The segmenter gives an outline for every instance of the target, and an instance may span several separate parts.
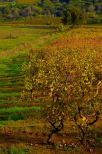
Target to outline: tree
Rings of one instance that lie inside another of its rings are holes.
[[[72,26],[85,24],[87,20],[87,16],[86,13],[79,8],[74,7],[70,7],[66,9],[65,9],[63,13],[62,22],[66,25],[70,25],[71,23]]]
[[[94,7],[95,7],[95,11],[98,13],[101,13],[102,15],[102,3],[96,3]]]
[[[100,88],[102,87],[102,83],[100,80],[98,81],[96,76],[95,75],[93,67],[90,62],[89,63],[87,59],[87,63],[83,63],[83,67],[82,65],[79,70],[76,71],[80,74],[78,74],[74,75],[75,79],[71,80],[74,82],[72,84],[71,81],[69,86],[73,87],[69,90],[68,88],[68,92],[69,94],[68,99],[70,103],[69,108],[69,112],[76,125],[79,130],[80,136],[80,142],[82,145],[86,145],[88,140],[88,144],[89,144],[90,138],[86,138],[88,137],[88,131],[90,127],[96,123],[99,119],[101,112],[101,98],[102,100],[100,93]]]
[[[51,131],[48,136],[48,138],[47,143],[50,144],[54,144],[52,141],[52,137],[55,133],[56,134],[61,131],[64,127],[64,123],[66,119],[67,115],[67,107],[65,103],[64,102],[60,100],[60,101],[53,102],[48,108],[47,106],[47,109],[45,113],[46,113],[45,116],[46,114],[46,119],[50,124],[52,126]]]
[[[62,8],[62,3],[58,0],[52,0],[52,2],[54,6],[54,13],[53,11],[54,15],[61,16],[62,12],[61,10]]]
[[[102,80],[97,74],[97,68],[98,64],[95,63],[95,54],[86,53],[83,60],[82,55],[79,56],[78,50],[64,49],[66,50],[54,50],[47,48],[43,48],[35,51],[31,50],[29,57],[29,63],[26,68],[28,69],[27,73],[26,82],[26,88],[31,94],[32,99],[36,98],[43,97],[45,102],[47,97],[47,101],[46,106],[47,107],[43,106],[45,112],[44,117],[50,124],[52,128],[48,136],[48,143],[52,144],[52,135],[57,133],[63,129],[65,121],[66,120],[72,119],[75,124],[78,131],[78,135],[80,136],[80,144],[86,146],[88,142],[90,146],[90,138],[88,130],[92,126],[98,121],[102,111],[102,97],[101,92],[102,84]]]
[[[5,8],[3,8],[2,12],[4,17],[8,18],[9,19],[15,19],[19,18],[20,13],[20,9],[15,7],[12,7],[12,5],[10,5],[6,6]]]
[[[33,12],[32,14],[32,8],[29,6],[23,9],[21,9],[20,14],[20,15],[25,17],[28,16],[32,16]]]
[[[28,67],[26,67],[24,68],[28,68],[27,75],[25,82],[25,87],[31,94],[32,99],[36,98],[35,97],[35,90],[36,92],[36,93],[39,97],[39,92],[41,97],[48,97],[49,99],[49,101],[47,105],[44,110],[45,114],[45,118],[50,124],[52,126],[51,131],[48,136],[48,141],[46,141],[50,144],[52,144],[51,137],[52,139],[53,134],[55,134],[62,130],[64,126],[64,124],[67,114],[67,107],[65,102],[64,101],[65,93],[66,95],[65,90],[66,81],[64,69],[64,63],[62,57],[61,59],[61,55],[58,56],[57,53],[53,54],[53,56],[51,51],[48,52],[46,49],[44,49],[42,50],[31,51],[30,54]],[[60,73],[63,72],[62,74]],[[64,84],[65,82],[65,85],[62,84]]]
[[[54,10],[54,6],[52,2],[50,1],[52,0],[43,0],[41,3],[41,5],[43,9],[43,13],[48,15],[53,14]]]
[[[69,2],[69,6],[71,6],[74,7],[72,6],[83,8],[85,4],[85,0],[72,0]]]

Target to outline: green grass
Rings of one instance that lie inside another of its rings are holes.
[[[34,106],[30,107],[18,107],[4,108],[0,109],[0,114],[3,113],[14,113],[27,111],[30,110],[28,111],[35,110],[40,110],[41,108],[37,106]]]
[[[5,52],[9,50],[15,50],[21,45],[26,45],[30,43],[30,44],[33,43],[34,43],[34,41],[38,40],[42,37],[52,31],[50,30],[52,29],[41,29],[43,28],[39,29],[35,28],[35,29],[31,26],[20,26],[22,27],[18,26],[0,26],[0,54],[5,51]],[[52,32],[54,31],[53,29]]]
[[[31,154],[31,147],[28,146],[24,148],[25,147],[19,147],[13,146],[8,149],[6,148],[0,148],[0,154]]]
[[[16,98],[20,97],[21,92],[24,87],[24,72],[22,69],[23,64],[26,62],[26,53],[32,48],[39,47],[43,45],[51,36],[54,32],[56,30],[48,27],[35,27],[26,25],[24,26],[11,26],[6,25],[8,26],[0,26],[0,71],[0,104],[9,103],[11,102],[12,98]]]
[[[5,102],[3,101],[4,99],[6,103],[8,103],[10,102],[6,100],[10,99],[11,101],[12,97],[16,97],[20,96],[20,93],[23,87],[23,79],[24,73],[22,69],[22,66],[24,62],[24,55],[20,55],[18,56],[6,59],[3,59],[1,64],[0,65],[1,70],[0,73],[0,92],[1,90],[0,94],[0,104],[2,104],[1,102]]]
[[[22,68],[23,64],[25,64],[27,60],[26,58],[27,58],[26,54],[32,49],[39,48],[45,46],[45,45],[50,43],[52,40],[62,36],[64,34],[56,33],[56,29],[54,29],[48,26],[39,26],[35,27],[26,25],[24,26],[19,25],[17,26],[11,25],[7,25],[5,26],[0,26],[0,108],[1,106],[0,113],[0,119],[3,123],[3,121],[18,120],[23,120],[32,115],[33,116],[37,114],[37,118],[38,117],[40,113],[35,111],[40,111],[40,107],[33,107],[35,106],[30,107],[26,107],[26,104],[27,100],[22,100],[24,101],[23,103],[25,107],[21,107],[20,103],[21,103],[19,98],[20,98],[22,90],[24,89],[24,78],[25,73],[23,69]]]
[[[37,117],[40,113],[41,109],[42,108],[38,106],[26,107],[20,107],[14,106],[16,107],[2,108],[0,110],[0,121],[10,121],[13,120],[14,121],[27,119],[28,117],[34,115],[32,116],[36,116],[37,113]],[[2,122],[1,123],[2,126]]]

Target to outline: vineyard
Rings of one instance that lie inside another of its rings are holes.
[[[102,153],[102,4],[101,0],[0,0],[0,154],[78,154],[87,154],[91,153],[96,154]]]
[[[48,27],[44,28],[40,27],[37,30],[37,25],[34,29],[32,26],[22,27],[0,26],[1,30],[0,34],[2,43],[0,45],[1,50],[0,53],[0,67],[2,71],[0,73],[0,115],[0,148],[1,152],[15,153],[19,154],[20,153],[50,153],[48,154],[57,153],[90,153],[88,152],[98,153],[102,153],[102,122],[101,118],[102,108],[102,26],[97,26],[87,25],[80,28],[69,29],[62,32],[55,28]]]

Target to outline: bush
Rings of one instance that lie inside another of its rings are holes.
[[[57,28],[59,32],[63,32],[65,29],[64,25],[63,24],[59,24]]]

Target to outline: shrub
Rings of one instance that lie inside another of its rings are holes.
[[[63,24],[59,24],[57,28],[59,32],[63,32],[65,29],[64,25]]]

